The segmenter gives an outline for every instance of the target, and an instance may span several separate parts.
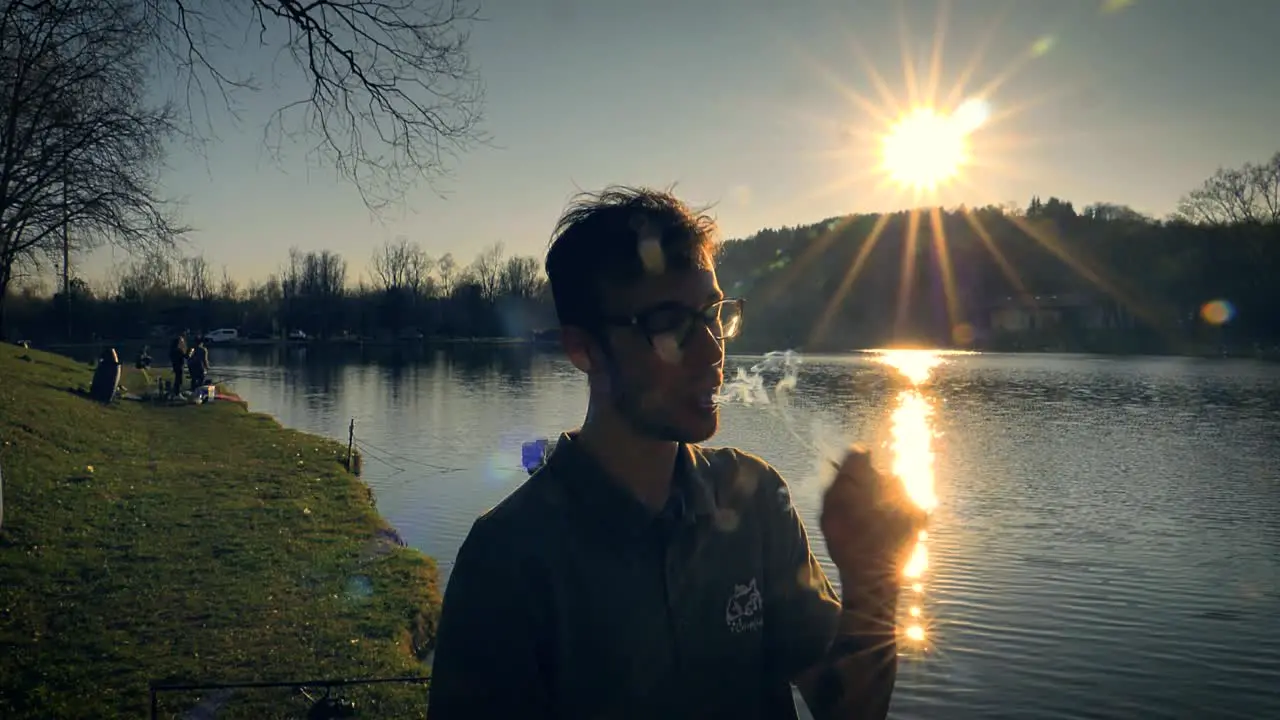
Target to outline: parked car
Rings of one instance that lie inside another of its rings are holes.
[[[237,329],[231,328],[222,328],[211,331],[205,335],[205,340],[210,343],[218,343],[233,342],[239,339],[239,334]]]
[[[299,329],[295,329],[288,332],[287,339],[292,340],[305,340],[308,338],[307,334],[303,331]]]

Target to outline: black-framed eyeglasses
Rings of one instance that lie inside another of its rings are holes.
[[[602,324],[624,327],[634,327],[644,334],[651,344],[656,336],[672,336],[681,347],[688,342],[700,325],[708,329],[717,341],[728,340],[738,335],[741,331],[744,300],[740,298],[726,298],[710,303],[699,310],[677,302],[667,302],[645,309],[631,316],[602,316],[598,319]]]

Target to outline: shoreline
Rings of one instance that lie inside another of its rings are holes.
[[[478,337],[474,338],[426,338],[418,340],[368,340],[343,338],[298,340],[276,339],[247,339],[208,343],[209,348],[268,347],[370,347],[385,348],[418,346],[425,347],[456,346],[537,347],[538,343],[527,338],[511,337]],[[46,343],[39,346],[48,350],[98,348],[106,345],[133,346],[153,346],[158,348],[169,341],[165,338],[109,338],[87,341]]]
[[[1005,355],[1070,355],[1123,358],[1143,357],[1205,359],[1237,359],[1280,362],[1280,347],[1219,346],[1203,344],[1186,344],[1179,348],[1138,346],[1128,347],[1108,346],[1104,347],[1049,345],[1041,347],[1020,347],[1015,345],[985,344],[963,347],[918,345],[923,348]],[[559,353],[559,344],[544,340],[519,337],[429,338],[419,340],[361,340],[357,339],[299,340],[270,339],[241,340],[209,344],[210,349],[281,347],[294,348],[366,348],[383,349],[416,347],[430,349],[457,347],[523,350],[538,353]],[[105,346],[130,347],[147,346],[161,341],[157,339],[132,339],[124,338],[65,343],[49,343],[40,347],[49,352],[71,351],[101,348]],[[794,348],[803,355],[847,355],[865,352],[871,348],[826,347],[806,348]],[[763,346],[753,343],[739,343],[729,347],[729,355],[757,355],[788,348]],[[891,344],[887,347],[917,347],[912,344]]]
[[[0,531],[0,565],[7,580],[0,588],[0,644],[9,649],[0,660],[0,717],[146,717],[149,682],[211,684],[426,676],[441,604],[440,580],[433,558],[405,546],[397,531],[377,512],[371,487],[344,467],[346,444],[288,428],[235,402],[174,406],[121,399],[106,407],[76,393],[88,386],[93,372],[71,358],[5,344],[0,347],[0,460],[4,471],[5,514]],[[174,717],[215,700],[222,718],[305,715],[308,704],[290,690],[246,690],[220,693],[166,692],[160,695],[161,716]],[[424,717],[427,693],[422,684],[388,683],[345,693],[376,716]]]

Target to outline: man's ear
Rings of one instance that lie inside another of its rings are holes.
[[[562,326],[560,330],[561,344],[566,355],[574,366],[584,373],[589,374],[595,369],[594,357],[596,353],[597,344],[594,337],[588,332],[582,328],[571,326]]]

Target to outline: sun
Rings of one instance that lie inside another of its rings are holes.
[[[948,114],[929,107],[920,107],[912,110],[894,124],[883,137],[881,145],[882,170],[894,183],[917,192],[932,191],[956,177],[971,161],[970,135],[984,124],[990,112],[982,100],[970,99]]]
[[[956,176],[969,159],[969,150],[964,135],[956,131],[948,117],[939,114],[930,108],[917,108],[897,122],[884,137],[882,143],[882,157],[883,169],[890,179],[898,185],[916,190],[931,190]]]

